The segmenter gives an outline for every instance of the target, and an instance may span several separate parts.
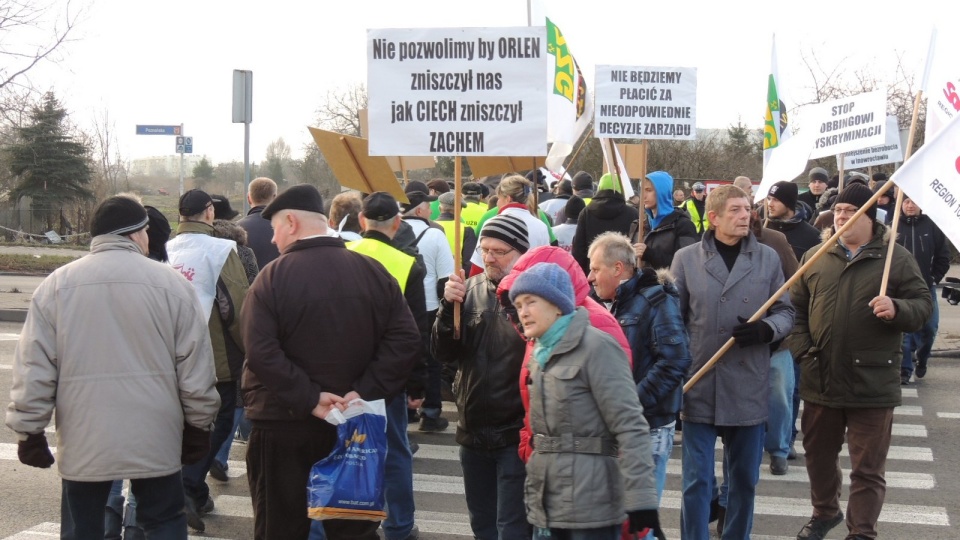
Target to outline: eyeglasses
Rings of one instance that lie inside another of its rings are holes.
[[[860,208],[854,208],[850,209],[844,208],[836,208],[832,209],[835,216],[851,216],[855,214]]]
[[[475,251],[482,257],[489,255],[497,259],[502,258],[514,250],[513,248],[505,250],[501,249],[486,249],[481,247],[477,247]]]

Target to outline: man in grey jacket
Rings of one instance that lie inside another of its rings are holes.
[[[219,407],[209,334],[191,285],[169,265],[148,259],[147,212],[137,201],[117,195],[100,203],[91,219],[92,253],[53,272],[40,285],[33,296],[16,352],[11,397],[5,424],[19,435],[18,457],[24,464],[45,469],[55,463],[43,432],[56,408],[59,469],[62,479],[61,533],[64,538],[104,538],[104,509],[114,478],[130,478],[137,501],[137,521],[149,537],[187,539],[180,465],[200,460],[209,450],[211,424]]]
[[[748,195],[734,185],[715,188],[707,198],[705,209],[710,225],[700,243],[683,248],[676,253],[671,267],[680,296],[680,307],[689,335],[692,360],[690,375],[695,373],[732,337],[737,344],[686,393],[681,412],[683,422],[682,473],[683,509],[682,536],[692,538],[708,538],[710,504],[714,488],[714,450],[717,437],[722,437],[726,456],[725,473],[729,487],[723,535],[725,539],[749,539],[752,526],[755,492],[763,450],[764,428],[768,410],[770,342],[786,337],[793,325],[794,311],[787,296],[782,296],[755,322],[746,322],[784,283],[779,256],[774,250],[759,243],[749,229],[751,204]]]

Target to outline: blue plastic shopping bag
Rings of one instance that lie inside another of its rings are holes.
[[[344,411],[333,410],[325,419],[337,427],[338,441],[330,455],[312,466],[308,483],[308,516],[313,519],[347,519],[381,521],[386,517],[383,488],[383,481],[387,449],[385,403],[383,399],[369,402],[357,399],[352,401]]]

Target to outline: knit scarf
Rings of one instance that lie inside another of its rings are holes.
[[[553,350],[566,332],[573,318],[575,311],[569,314],[560,316],[550,328],[539,338],[535,340],[535,345],[532,355],[537,364],[543,369]]]

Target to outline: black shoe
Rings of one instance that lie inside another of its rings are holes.
[[[215,459],[212,464],[209,472],[210,476],[219,481],[223,482],[227,482],[229,479],[227,475],[228,465],[226,464],[222,464]]]
[[[412,409],[407,409],[408,421],[409,424],[413,424],[419,422],[420,416],[417,411]]]
[[[441,416],[434,418],[426,416],[422,416],[420,417],[418,430],[422,432],[429,432],[433,433],[438,432],[443,432],[449,426],[449,421]]]
[[[910,375],[901,375],[900,380],[901,387],[902,386],[908,386],[911,384],[910,379]]]
[[[926,363],[918,363],[915,369],[915,375],[917,379],[923,379],[927,371],[927,367]]]
[[[205,525],[196,507],[196,503],[191,498],[187,497],[185,503],[184,511],[186,516],[186,520],[189,527],[194,530],[201,533],[205,532]]]
[[[789,451],[787,456],[787,460],[795,460],[797,459],[797,455],[796,451],[794,447],[794,443],[791,443]]]
[[[797,536],[797,540],[822,540],[826,534],[845,519],[841,510],[837,515],[831,518],[825,518],[821,519],[815,518],[811,518],[807,524],[800,531]]]
[[[719,506],[717,514],[717,533],[719,537],[722,537],[725,521],[725,514],[726,510],[725,507]]]
[[[725,510],[719,503],[719,497],[716,497],[711,500],[710,507],[709,522],[713,522],[717,520],[721,510]]]
[[[771,456],[770,466],[770,470],[773,475],[783,476],[787,474],[789,467],[787,463],[786,458],[782,457],[775,456]]]
[[[419,530],[418,526],[414,523],[410,532],[406,538],[404,539],[407,540],[418,540],[419,536]]]
[[[199,514],[202,516],[208,514],[213,511],[215,505],[212,497],[208,496],[204,504],[199,507]]]

